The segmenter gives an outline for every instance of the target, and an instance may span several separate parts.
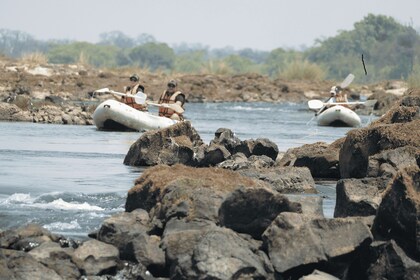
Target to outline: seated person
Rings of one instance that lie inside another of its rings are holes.
[[[126,94],[132,95],[136,95],[139,91],[140,92],[144,93],[144,86],[139,83],[139,77],[137,74],[133,74],[130,78],[131,85],[124,88]],[[135,98],[131,97],[123,96],[121,98],[122,102],[138,110],[143,111],[148,111],[147,105],[145,104],[138,104],[135,99]]]
[[[185,96],[181,91],[177,90],[177,82],[174,80],[170,80],[167,85],[167,89],[163,92],[158,102],[160,104],[177,104],[183,108],[183,106],[185,102]],[[171,109],[170,108],[160,107],[159,110],[159,116],[163,116],[176,120],[184,120],[183,115],[178,113]]]

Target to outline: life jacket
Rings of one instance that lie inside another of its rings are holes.
[[[336,102],[340,103],[343,102],[347,102],[346,98],[345,98],[344,94],[338,94],[336,97],[335,103]]]
[[[182,93],[181,91],[177,91],[172,94],[173,95],[168,95],[166,89],[161,96],[158,103],[161,104],[172,104],[176,103],[176,98],[179,94],[183,94]],[[179,114],[177,113],[173,110],[169,108],[161,107],[159,107],[159,116],[162,116],[170,118],[174,114],[178,114],[181,120],[183,120],[183,118],[182,114]]]
[[[131,97],[123,96],[122,98],[125,104],[126,104],[138,110],[143,111],[148,111],[148,109],[146,105],[137,104],[135,101],[135,99]],[[143,90],[144,90],[144,87],[142,85],[138,84],[136,84],[136,85],[126,91],[126,94],[135,95],[137,94],[137,91],[139,87]]]

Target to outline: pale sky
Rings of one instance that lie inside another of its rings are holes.
[[[58,39],[68,39],[95,43],[99,41],[99,34],[112,31],[120,31],[133,39],[143,33],[153,35],[157,41],[171,45],[185,42],[191,44],[198,43],[211,48],[221,48],[230,46],[236,49],[248,48],[269,51],[280,47],[287,48],[298,48],[304,45],[311,47],[317,39],[336,36],[339,30],[352,30],[355,22],[360,21],[370,13],[391,16],[400,23],[420,30],[420,0],[249,0],[89,0],[0,0],[0,28],[22,31],[30,34],[39,40]]]

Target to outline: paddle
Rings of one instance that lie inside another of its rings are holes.
[[[373,106],[376,104],[377,100],[373,99],[374,100],[368,100],[364,102],[343,102],[329,103],[325,103],[319,100],[310,100],[308,101],[308,105],[309,109],[314,110],[318,110],[322,108],[327,105],[363,105],[368,107]]]
[[[146,99],[147,95],[139,91],[136,95],[132,95],[118,92],[111,90],[108,88],[104,88],[94,91],[96,94],[96,92],[101,93],[109,93],[121,96],[125,96],[133,98],[137,104],[145,105],[144,104],[160,107],[168,108],[174,110],[176,113],[181,114],[185,111],[180,105],[176,104],[159,104],[151,102],[146,101]]]
[[[316,100],[310,100],[309,102],[308,100],[308,105],[311,110],[317,110],[317,112],[315,115],[319,114],[324,108],[327,103],[323,103],[322,101]],[[339,86],[342,90],[343,89],[350,85],[354,79],[355,77],[351,72],[341,83]],[[328,100],[329,100],[332,98],[330,97]],[[319,103],[320,102],[322,103]]]
[[[340,85],[341,88],[345,88],[349,85],[351,84],[355,77],[354,75],[350,73],[343,81]]]

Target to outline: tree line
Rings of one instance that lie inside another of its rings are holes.
[[[299,50],[278,48],[271,51],[262,51],[250,49],[235,50],[230,47],[219,49],[211,49],[200,44],[181,44],[172,46],[158,41],[150,34],[141,34],[135,39],[117,31],[100,34],[100,41],[96,44],[85,42],[62,40],[41,41],[24,32],[0,29],[0,53],[7,56],[18,58],[30,53],[40,53],[45,55],[49,63],[66,64],[85,63],[100,68],[137,67],[144,68],[150,71],[161,71],[183,73],[203,73],[228,74],[257,73],[275,78],[316,80],[327,79],[340,80],[349,73],[354,73],[358,78],[359,83],[393,79],[420,79],[420,34],[411,26],[405,26],[395,21],[392,17],[369,14],[362,20],[355,23],[352,30],[338,32],[337,36],[317,40],[313,46],[304,50]]]

